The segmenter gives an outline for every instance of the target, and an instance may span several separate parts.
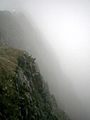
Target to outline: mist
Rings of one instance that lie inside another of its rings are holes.
[[[14,40],[11,44],[18,48],[24,49],[34,56],[36,58],[36,62],[37,62],[41,73],[44,79],[48,83],[51,93],[54,94],[58,104],[58,106],[66,112],[72,120],[90,120],[90,65],[90,44],[89,40],[90,38],[89,33],[90,27],[89,29],[90,24],[89,19],[90,21],[90,4],[89,0],[81,0],[83,1],[77,0],[79,1],[71,0],[73,1],[67,0],[34,0],[28,1],[30,0],[23,1],[25,0],[1,0],[0,3],[0,10],[8,10],[16,16],[16,20],[19,24],[21,32],[21,38],[18,37],[18,41]]]

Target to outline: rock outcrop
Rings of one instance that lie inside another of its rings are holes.
[[[44,81],[37,66],[36,67],[35,59],[26,52],[21,50],[9,47],[6,45],[0,45],[0,120],[69,120],[68,116],[61,110],[58,108],[55,100],[54,96],[50,94],[48,86]]]

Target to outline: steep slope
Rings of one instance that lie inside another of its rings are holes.
[[[3,41],[7,43],[11,46],[14,46],[18,48],[22,46],[24,45],[22,44],[23,45],[19,44],[22,42],[23,43],[25,39],[25,36],[21,26],[20,25],[15,16],[15,14],[13,14],[8,11],[0,11],[0,41],[3,42]]]
[[[35,63],[35,59],[30,56],[29,56],[27,52],[12,48],[11,48],[6,45],[0,45],[0,120],[69,120],[69,119],[65,113],[59,109],[58,109],[54,96],[51,95],[48,88],[47,84],[44,82],[42,77],[40,73],[36,64]]]

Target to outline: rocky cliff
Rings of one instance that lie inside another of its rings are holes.
[[[35,59],[27,53],[27,52],[16,49],[9,47],[6,45],[0,45],[0,120],[69,120],[69,119],[65,113],[57,107],[57,105],[54,96],[50,94],[48,86],[44,81],[42,76],[41,75],[35,62]]]

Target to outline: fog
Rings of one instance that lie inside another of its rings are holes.
[[[19,23],[22,29],[23,37],[23,41],[18,42],[14,41],[16,45],[17,46],[27,50],[27,51],[35,57],[40,69],[41,73],[43,77],[47,82],[50,88],[51,93],[55,95],[58,105],[62,109],[68,114],[71,119],[72,120],[90,120],[90,65],[90,41],[89,43],[90,35],[89,37],[90,24],[89,19],[90,21],[90,1],[88,0],[71,0],[73,1],[67,0],[0,0],[0,9],[3,10],[8,10],[15,14],[20,13],[18,14],[22,13],[22,15],[18,17]],[[25,18],[23,20],[23,16],[24,14]]]

